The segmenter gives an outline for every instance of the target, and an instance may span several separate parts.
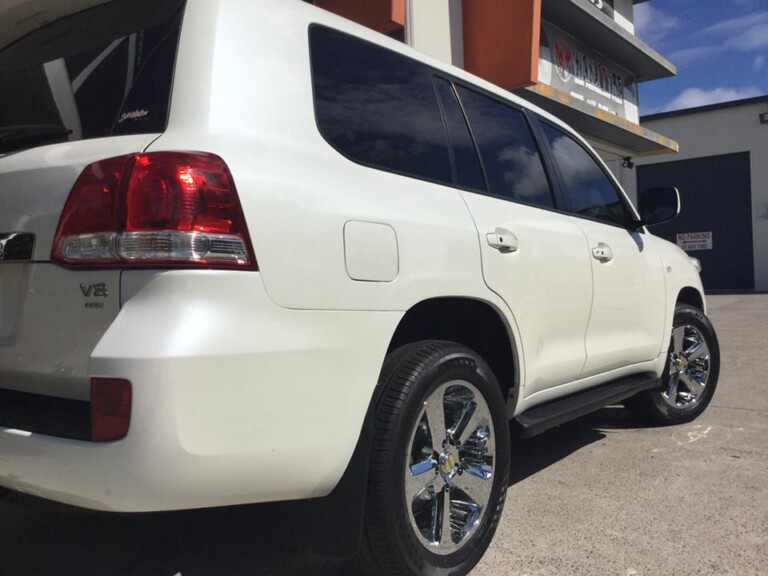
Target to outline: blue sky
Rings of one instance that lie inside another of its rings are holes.
[[[668,79],[640,83],[640,114],[648,114],[752,97],[768,94],[768,0],[653,0],[635,6],[636,35],[677,66],[677,77]]]

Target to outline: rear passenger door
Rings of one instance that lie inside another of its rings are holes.
[[[623,195],[600,164],[580,142],[554,126],[541,122],[540,126],[556,166],[566,209],[574,215],[574,221],[586,236],[594,281],[592,310],[585,341],[587,358],[582,377],[598,374],[617,368],[657,358],[662,348],[665,313],[665,283],[661,259],[645,241],[645,234],[631,230],[632,215]]]
[[[586,357],[584,343],[592,299],[591,265],[584,233],[571,216],[556,212],[553,192],[529,124],[523,112],[505,101],[459,86],[455,87],[472,131],[471,136],[461,109],[449,82],[439,80],[437,86],[446,120],[456,173],[454,178],[478,227],[484,277],[487,285],[504,299],[512,311],[518,325],[524,357],[526,395],[574,380],[581,373]],[[482,159],[477,157],[473,136]]]

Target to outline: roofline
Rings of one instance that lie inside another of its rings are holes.
[[[640,116],[641,123],[642,122],[701,113],[730,108],[733,108],[768,102],[768,95],[761,96],[713,104],[690,108]]]

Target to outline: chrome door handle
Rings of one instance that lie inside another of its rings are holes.
[[[486,234],[486,239],[489,246],[503,253],[509,253],[517,251],[519,248],[519,242],[516,236],[508,230],[503,228],[496,228],[494,232]]]
[[[609,245],[604,243],[600,242],[596,247],[592,248],[592,256],[599,261],[604,263],[609,262],[613,260],[613,253]]]

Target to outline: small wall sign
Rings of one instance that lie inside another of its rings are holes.
[[[676,242],[679,247],[685,251],[712,250],[713,248],[713,235],[712,231],[705,231],[707,232],[680,233],[676,235]]]

